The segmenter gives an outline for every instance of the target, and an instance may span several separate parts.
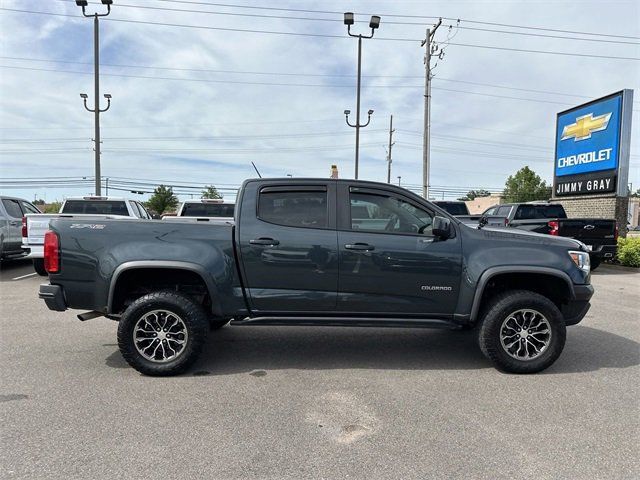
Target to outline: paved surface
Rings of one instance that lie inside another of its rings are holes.
[[[72,312],[50,313],[35,296],[40,277],[11,280],[31,272],[25,262],[5,268],[0,276],[1,375],[0,394],[1,429],[0,478],[49,479],[243,478],[298,479],[458,478],[489,479],[640,479],[640,348],[640,272],[603,266],[592,277],[597,290],[592,310],[582,324],[569,329],[566,350],[554,366],[541,375],[518,376],[499,373],[482,357],[471,334],[430,330],[269,327],[226,327],[211,337],[207,353],[187,375],[173,378],[144,378],[124,363],[115,344],[116,323],[103,319],[80,323]]]

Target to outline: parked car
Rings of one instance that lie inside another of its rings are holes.
[[[138,201],[114,197],[86,196],[84,197],[71,197],[64,201],[58,214],[43,214],[27,213],[22,219],[22,226],[21,243],[22,251],[27,253],[27,257],[32,259],[35,271],[42,276],[47,276],[44,266],[43,253],[44,236],[51,219],[60,217],[69,218],[99,219],[106,218],[128,218],[151,219],[151,215],[146,210],[144,206]]]
[[[200,354],[210,328],[218,328],[231,321],[232,325],[332,325],[372,327],[426,327],[462,329],[478,326],[479,347],[498,368],[514,373],[532,373],[545,369],[559,357],[565,342],[566,326],[580,323],[588,310],[591,296],[589,252],[581,241],[517,230],[468,227],[426,200],[402,188],[388,184],[351,180],[311,179],[257,179],[244,182],[238,197],[235,225],[224,225],[114,220],[52,219],[45,237],[45,263],[51,283],[41,285],[39,295],[51,310],[85,309],[79,320],[105,316],[118,321],[118,344],[123,357],[133,367],[146,375],[173,375],[184,371]]]
[[[200,199],[196,200],[188,200],[182,203],[176,215],[166,215],[162,217],[163,220],[176,221],[199,222],[224,223],[233,222],[234,216],[235,204],[231,203],[226,203],[221,199]]]
[[[22,219],[25,214],[34,213],[40,213],[37,207],[30,202],[20,198],[5,196],[0,196],[0,260],[25,256],[25,252],[22,249]]]
[[[611,259],[615,257],[617,250],[618,229],[616,220],[612,219],[580,218],[573,218],[569,219],[562,205],[545,202],[531,202],[527,203],[516,203],[497,205],[490,208],[484,212],[482,221],[493,226],[505,226],[549,235],[574,238],[584,243],[590,252],[591,262],[591,270],[595,270],[600,264],[603,259]]]

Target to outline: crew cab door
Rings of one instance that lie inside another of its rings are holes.
[[[333,312],[336,307],[338,274],[337,234],[335,224],[335,184],[304,182],[298,185],[289,182],[282,185],[273,184],[263,185],[258,182],[248,183],[245,187],[237,222],[242,273],[249,296],[250,307],[254,311],[273,313],[283,312],[310,313]]]
[[[454,311],[458,297],[461,274],[461,248],[459,235],[442,241],[431,234],[434,212],[409,197],[382,189],[356,187],[345,183],[339,185],[338,204],[338,237],[340,261],[338,304],[337,311],[378,314],[385,311],[400,316],[406,314],[425,316],[451,315]]]

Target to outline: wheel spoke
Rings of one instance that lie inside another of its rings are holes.
[[[133,340],[138,353],[151,362],[162,363],[174,360],[184,352],[188,337],[188,333],[185,322],[175,313],[167,310],[156,310],[145,314],[140,318],[134,327],[133,332]]]
[[[552,335],[551,326],[546,317],[536,310],[528,309],[522,309],[512,313],[506,317],[501,326],[499,332],[501,345],[505,352],[510,356],[521,361],[528,361],[536,358],[545,352],[550,344]]]

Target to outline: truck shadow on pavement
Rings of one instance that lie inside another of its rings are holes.
[[[493,368],[491,363],[481,353],[477,345],[475,332],[470,332],[410,329],[379,329],[318,327],[313,329],[302,327],[228,327],[212,332],[201,357],[186,375],[225,375],[243,373],[253,374],[286,369],[315,370],[349,369],[412,370],[467,370]],[[604,368],[625,368],[640,365],[640,344],[627,338],[591,327],[576,326],[568,329],[567,342],[563,353],[556,363],[542,374],[559,374],[597,371]],[[114,368],[129,367],[116,350],[106,360],[107,365]]]

